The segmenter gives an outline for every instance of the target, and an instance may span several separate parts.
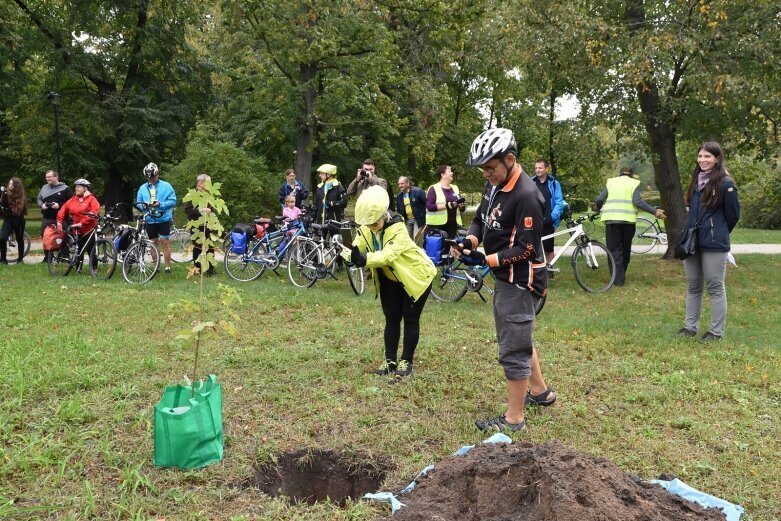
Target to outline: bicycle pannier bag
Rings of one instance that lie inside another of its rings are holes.
[[[43,236],[43,246],[46,251],[59,251],[64,241],[65,234],[64,230],[60,229],[53,225],[50,225],[45,228]]]
[[[695,254],[697,249],[697,226],[683,230],[680,235],[679,241],[674,251],[674,257],[679,260],[683,260]]]
[[[443,245],[443,237],[439,235],[429,235],[425,237],[425,251],[427,255],[434,263],[436,266],[440,263]]]
[[[130,241],[130,237],[133,231],[130,227],[123,227],[121,232],[115,237],[114,241],[114,245],[117,252],[121,252],[126,250],[129,245]]]
[[[154,465],[162,467],[175,467],[183,469],[199,468],[222,460],[224,447],[222,416],[222,388],[216,381],[216,375],[211,374],[200,386],[194,383],[195,392],[192,396],[192,386],[179,385],[166,388],[161,400],[154,408]]]
[[[245,232],[241,230],[238,231],[234,230],[231,233],[231,242],[232,240],[231,251],[237,254],[242,254],[246,253],[247,249],[247,237]]]

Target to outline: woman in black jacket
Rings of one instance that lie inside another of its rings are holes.
[[[698,150],[697,162],[686,195],[686,202],[689,207],[687,228],[697,226],[697,253],[683,261],[687,280],[686,311],[684,327],[677,333],[682,336],[697,336],[703,299],[703,288],[706,287],[711,301],[711,325],[701,338],[704,342],[720,340],[723,336],[727,310],[727,299],[725,287],[726,266],[730,247],[730,234],[739,220],[740,207],[736,185],[726,169],[721,146],[715,142],[706,142]]]
[[[13,233],[16,239],[18,250],[18,254],[17,263],[23,263],[24,250],[25,246],[24,235],[26,220],[25,218],[28,210],[27,198],[23,184],[20,179],[16,177],[12,177],[9,181],[6,187],[0,188],[2,195],[0,195],[0,209],[4,218],[2,226],[0,229],[0,264],[7,264],[6,253],[7,255],[7,243],[9,236]]]

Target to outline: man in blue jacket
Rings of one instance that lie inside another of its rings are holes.
[[[552,234],[560,223],[563,210],[563,195],[561,186],[558,180],[552,175],[548,173],[549,164],[547,160],[541,158],[536,160],[535,165],[535,176],[533,179],[534,183],[545,198],[545,207],[543,217],[543,222],[542,235],[544,236]],[[550,238],[542,242],[547,264],[554,258],[554,239]]]
[[[399,193],[397,197],[396,211],[404,218],[407,230],[410,237],[414,240],[415,234],[425,225],[426,213],[426,194],[422,189],[411,185],[409,178],[405,176],[401,176],[398,180]]]
[[[136,203],[148,203],[151,207],[151,213],[147,220],[147,233],[150,240],[161,246],[163,252],[166,274],[171,274],[171,250],[169,240],[173,216],[173,209],[177,202],[175,191],[169,183],[161,180],[158,166],[154,163],[150,163],[144,167],[143,172],[148,181],[139,188]]]

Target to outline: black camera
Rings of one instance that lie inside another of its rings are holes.
[[[459,197],[455,202],[460,205],[460,204],[464,204],[466,201],[465,197]]]
[[[53,208],[54,207],[54,203],[52,202],[46,202],[45,205],[46,208],[49,209]]]
[[[370,173],[368,170],[363,169],[361,170],[360,170],[359,174],[361,178],[368,178]]]

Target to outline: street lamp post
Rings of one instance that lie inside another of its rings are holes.
[[[61,179],[63,175],[61,163],[60,135],[59,130],[59,117],[60,95],[53,91],[51,91],[47,94],[47,98],[53,107],[54,112],[55,128],[56,157],[57,165],[57,169]]]

